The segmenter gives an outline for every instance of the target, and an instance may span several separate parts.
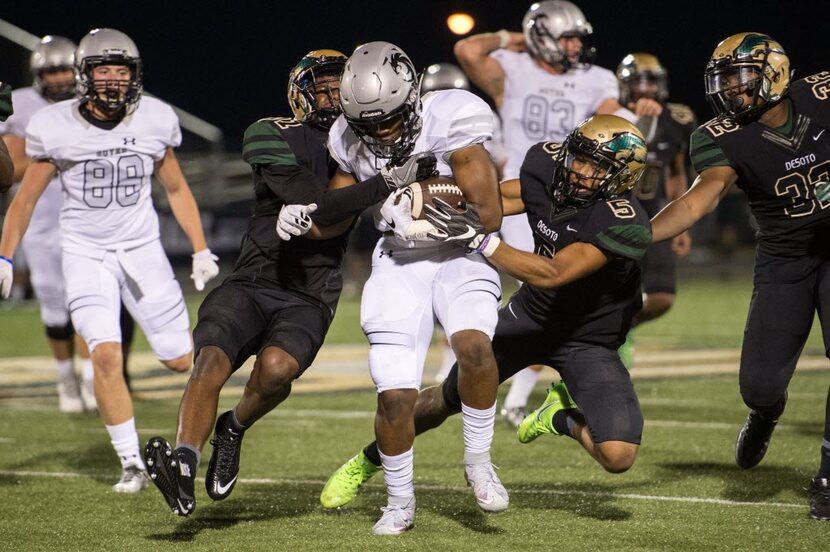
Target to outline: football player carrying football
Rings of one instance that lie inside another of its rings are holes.
[[[7,299],[12,282],[11,258],[27,228],[37,201],[59,170],[64,196],[60,217],[62,264],[67,302],[74,328],[87,344],[93,358],[95,400],[122,466],[122,478],[113,488],[116,492],[135,493],[148,485],[137,434],[132,402],[123,377],[119,319],[122,300],[143,330],[158,359],[173,371],[186,372],[192,363],[192,345],[187,310],[181,290],[160,242],[158,218],[151,197],[151,177],[155,174],[163,186],[172,211],[194,248],[193,275],[197,290],[218,273],[218,266],[206,245],[197,206],[172,149],[181,143],[180,123],[171,107],[154,98],[142,97],[142,62],[135,44],[126,34],[113,29],[94,29],[81,40],[75,56],[81,89],[79,99],[54,103],[35,112],[26,130],[26,153],[32,160],[7,214],[0,243],[0,294]]]
[[[691,137],[691,159],[699,175],[687,193],[669,204],[652,220],[655,243],[677,236],[714,209],[733,184],[744,191],[759,227],[753,293],[744,335],[739,376],[741,394],[750,411],[736,442],[736,463],[745,470],[758,464],[766,453],[773,430],[786,405],[788,385],[818,310],[825,344],[830,351],[830,324],[826,321],[830,306],[830,155],[830,102],[830,72],[821,72],[791,83],[790,61],[781,44],[766,35],[752,32],[732,35],[717,46],[705,69],[706,96],[717,116],[698,128]],[[830,401],[828,397],[820,466],[809,487],[810,514],[814,519],[830,520]]]
[[[214,445],[205,480],[208,495],[214,500],[227,499],[237,482],[242,442],[246,430],[289,396],[293,380],[299,378],[314,360],[333,318],[342,287],[340,269],[354,215],[387,197],[391,190],[416,180],[418,163],[431,156],[418,156],[397,167],[386,167],[360,184],[327,191],[332,166],[325,144],[329,129],[339,113],[339,79],[347,57],[335,50],[320,49],[306,54],[289,74],[288,99],[295,118],[278,117],[261,119],[248,127],[243,140],[243,159],[252,166],[256,202],[233,273],[207,296],[200,307],[194,337],[197,361],[181,401],[175,450],[162,436],[149,439],[144,452],[152,479],[175,514],[186,516],[195,511],[195,479],[202,449],[215,423]],[[257,358],[242,397],[234,408],[216,417],[220,391],[230,376],[253,354]],[[311,227],[307,209],[296,204],[310,204],[334,215],[323,231],[315,227],[308,239],[291,239],[294,226],[274,230],[282,212],[283,223]]]
[[[446,330],[460,366],[459,386],[463,421],[465,475],[480,508],[492,512],[507,509],[509,498],[490,462],[498,374],[489,341],[495,328],[497,307],[501,295],[498,274],[483,259],[465,255],[461,250],[433,240],[417,242],[412,232],[411,204],[405,195],[395,195],[382,205],[379,229],[387,231],[375,248],[371,275],[363,289],[360,322],[370,344],[369,368],[379,396],[375,427],[380,449],[368,459],[358,456],[352,461],[372,472],[383,466],[389,501],[374,529],[375,534],[398,534],[412,527],[415,513],[413,470],[414,408],[422,378],[424,359],[431,341],[435,317]],[[444,176],[452,176],[469,203],[477,207],[487,230],[497,230],[502,220],[496,169],[483,144],[493,136],[493,116],[485,101],[464,90],[438,90],[420,97],[416,70],[406,54],[389,42],[371,42],[358,47],[349,59],[341,83],[342,114],[330,131],[329,150],[340,167],[333,181],[351,182],[366,177],[384,163],[418,152],[432,152],[437,159],[437,171]],[[320,500],[325,507],[336,507],[340,499],[337,475],[325,487]]]
[[[510,32],[503,29],[495,33],[483,33],[463,39],[455,45],[455,54],[461,66],[473,82],[491,97],[497,108],[503,125],[503,139],[508,157],[503,177],[516,179],[528,148],[540,141],[562,142],[578,123],[595,114],[616,114],[634,122],[641,116],[653,117],[660,114],[662,108],[658,102],[646,97],[637,100],[630,111],[619,103],[619,87],[613,71],[592,64],[594,51],[586,44],[593,31],[592,26],[578,6],[566,0],[546,0],[534,3],[527,11],[522,22],[523,32]],[[538,378],[538,366],[516,374],[505,399],[502,414],[507,422],[516,426],[524,416],[528,398]],[[507,216],[502,223],[501,237],[512,246],[525,251],[533,251],[534,241],[525,216]]]
[[[665,108],[650,124],[644,121],[640,128],[652,127],[646,133],[648,144],[648,164],[645,172],[635,189],[635,193],[650,218],[656,215],[667,203],[681,196],[688,188],[686,167],[689,136],[696,126],[694,115],[687,105],[666,102],[669,96],[667,71],[655,56],[647,53],[633,53],[624,57],[617,69],[616,74],[620,84],[620,102],[624,105],[633,107],[640,98],[648,98],[660,102]],[[675,255],[686,256],[692,244],[688,232],[683,232],[670,242],[661,243],[649,248],[643,260],[643,280],[644,306],[634,319],[634,325],[660,317],[672,307],[676,293]],[[631,336],[620,353],[627,365],[631,364]]]
[[[539,363],[557,367],[564,381],[551,387],[542,406],[523,420],[518,429],[519,440],[526,443],[543,434],[567,435],[577,440],[604,469],[616,473],[626,471],[634,464],[644,423],[631,379],[617,352],[636,313],[642,307],[640,261],[651,238],[647,215],[630,192],[646,166],[646,144],[640,131],[630,122],[614,115],[597,115],[578,125],[562,144],[544,142],[534,145],[527,154],[518,179],[506,180],[500,186],[505,215],[526,213],[534,232],[534,254],[513,248],[487,232],[472,209],[461,215],[448,206],[430,211],[438,237],[482,253],[496,267],[527,283],[498,312],[498,323],[492,343],[501,382],[528,365]],[[420,391],[415,408],[415,429],[418,434],[438,426],[449,416],[461,411],[457,365],[442,384]],[[337,505],[349,503],[371,474],[352,458],[329,481],[339,477]],[[378,455],[378,443],[371,443],[356,458],[364,460]]]

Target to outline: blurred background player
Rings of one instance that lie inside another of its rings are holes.
[[[597,463],[612,474],[627,471],[636,459],[643,427],[643,418],[631,378],[616,352],[628,331],[632,317],[642,307],[640,260],[650,242],[649,221],[638,201],[631,199],[630,191],[644,170],[647,147],[640,131],[629,122],[613,115],[596,116],[580,124],[561,145],[545,141],[531,147],[520,170],[521,178],[501,182],[500,191],[506,214],[525,214],[533,223],[537,254],[515,249],[484,229],[474,213],[458,214],[446,204],[428,216],[447,241],[487,256],[489,262],[525,283],[500,310],[493,346],[502,382],[529,364],[542,363],[556,367],[565,382],[552,386],[542,406],[523,420],[518,431],[519,440],[525,444],[544,434],[566,435],[576,440]],[[439,426],[462,408],[458,393],[458,371],[456,366],[442,384],[422,390],[417,397],[415,429],[418,434]],[[351,502],[372,473],[355,468],[340,486],[337,507]],[[358,456],[369,457],[377,454],[377,442],[370,443]]]
[[[56,363],[58,378],[57,390],[60,410],[66,412],[81,412],[85,407],[93,411],[96,407],[93,386],[93,371],[88,352],[82,341],[78,340],[78,352],[81,357],[82,386],[78,382],[73,364],[75,348],[75,334],[66,304],[61,262],[61,251],[58,226],[58,220],[63,200],[60,179],[56,176],[44,191],[35,208],[21,246],[29,267],[31,283],[40,306],[41,319],[45,327],[49,346]],[[16,89],[12,94],[16,112],[4,123],[0,123],[0,134],[7,146],[14,165],[14,180],[19,183],[32,159],[25,154],[25,139],[26,126],[33,115],[42,108],[53,103],[74,98],[76,91],[76,73],[74,59],[76,45],[68,39],[58,36],[45,36],[30,55],[30,68],[34,81],[32,86]],[[23,281],[22,264],[18,262],[15,268],[15,280]]]
[[[691,136],[691,160],[699,175],[690,189],[680,198],[672,202],[652,220],[654,243],[669,239],[689,228],[714,208],[733,184],[743,189],[759,227],[753,291],[744,333],[739,373],[740,393],[750,411],[735,443],[736,462],[741,469],[754,468],[764,457],[775,427],[787,404],[787,389],[818,311],[826,351],[830,351],[830,221],[830,186],[827,175],[830,164],[830,100],[830,72],[820,72],[791,83],[791,63],[781,44],[762,33],[737,33],[718,44],[705,68],[706,96],[717,117],[701,125]],[[830,521],[830,396],[828,392],[819,470],[808,488],[811,518]]]
[[[647,128],[648,156],[647,170],[635,189],[635,194],[650,218],[656,215],[667,203],[681,196],[688,189],[687,156],[689,136],[696,126],[694,115],[688,106],[675,103],[667,103],[669,92],[667,71],[654,55],[646,53],[633,53],[624,57],[617,69],[616,74],[620,84],[620,103],[632,109],[641,98],[653,99],[663,105],[662,113],[649,123],[644,116],[641,127]],[[682,257],[690,253],[691,239],[688,232],[684,232],[671,240],[649,247],[643,260],[643,284],[644,302],[642,310],[635,316],[632,329],[639,324],[662,316],[672,307],[676,293],[676,266],[675,256]],[[633,340],[631,333],[620,352],[624,363],[630,367],[633,362]]]
[[[214,257],[207,248],[198,209],[172,149],[182,141],[178,120],[171,107],[154,98],[142,98],[142,62],[134,42],[125,34],[113,29],[94,29],[82,39],[76,53],[81,97],[46,106],[33,115],[26,131],[26,154],[32,159],[19,190],[9,208],[0,242],[0,294],[7,299],[12,282],[11,259],[28,225],[36,203],[59,170],[65,198],[61,210],[60,223],[63,273],[72,324],[89,347],[93,364],[95,399],[122,468],[122,478],[112,487],[115,492],[134,493],[146,487],[148,482],[139,448],[132,403],[123,376],[119,320],[121,299],[138,321],[159,360],[174,371],[186,371],[193,362],[187,310],[181,290],[159,240],[159,223],[151,198],[151,177],[153,173],[164,186],[172,211],[194,248],[192,277],[198,290],[219,271]]]
[[[499,31],[471,36],[456,43],[455,54],[461,66],[473,82],[492,98],[501,118],[504,144],[508,155],[502,178],[516,179],[528,148],[540,141],[562,142],[578,123],[593,114],[616,114],[636,123],[639,116],[658,116],[662,110],[660,104],[649,98],[638,99],[631,111],[619,104],[619,86],[613,72],[591,64],[595,52],[584,43],[594,30],[581,10],[573,3],[563,0],[546,0],[532,5],[523,18],[522,32]],[[502,416],[512,425],[517,425],[525,415],[527,400],[538,378],[538,371],[542,368],[538,366],[516,374],[503,404]],[[527,218],[522,215],[504,218],[500,233],[507,243],[522,251],[533,251],[534,244]]]
[[[445,329],[461,366],[459,388],[462,397],[465,474],[480,508],[498,512],[508,507],[508,497],[489,459],[496,404],[497,372],[490,345],[501,290],[496,272],[482,260],[465,255],[463,251],[434,241],[415,241],[409,232],[412,225],[411,204],[403,192],[385,201],[379,227],[388,232],[376,245],[371,275],[364,288],[361,305],[361,324],[370,344],[369,368],[379,396],[375,424],[380,453],[371,458],[356,457],[349,462],[362,466],[382,466],[389,500],[373,530],[375,534],[394,535],[408,530],[414,524],[415,502],[413,470],[414,406],[421,383],[425,357],[432,338],[435,316]],[[339,166],[333,181],[348,183],[369,177],[378,167],[415,153],[430,152],[436,156],[439,175],[452,176],[470,204],[477,205],[485,225],[493,231],[499,228],[501,213],[496,169],[482,143],[492,138],[493,120],[488,104],[463,89],[428,92],[421,101],[417,74],[409,57],[395,45],[380,41],[360,45],[348,60],[341,83],[343,114],[332,126],[328,148]],[[345,465],[328,481],[320,500],[330,508],[339,495],[338,486],[351,468]],[[397,298],[390,306],[389,297]]]

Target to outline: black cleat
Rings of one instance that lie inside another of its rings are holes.
[[[762,460],[768,448],[773,431],[786,404],[787,396],[786,392],[776,415],[761,415],[757,410],[750,410],[746,420],[739,433],[736,444],[736,462],[741,469],[748,469],[754,467]]]
[[[809,513],[811,518],[818,520],[830,520],[830,481],[826,478],[821,478],[817,477],[812,479],[808,491],[810,509]]]
[[[228,497],[232,491],[238,478],[241,444],[244,433],[237,433],[229,429],[228,418],[232,415],[232,411],[228,411],[219,416],[215,428],[214,438],[211,442],[213,450],[206,474],[206,486],[207,494],[215,501],[222,500]]]
[[[175,451],[167,440],[161,437],[153,437],[146,443],[144,457],[151,480],[163,495],[168,505],[174,513],[180,516],[189,516],[195,509],[195,474],[188,463],[182,461],[179,454]]]

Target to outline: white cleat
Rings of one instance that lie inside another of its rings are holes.
[[[95,396],[93,384],[93,380],[89,380],[87,381],[83,381],[80,386],[80,392],[84,409],[88,412],[97,412],[97,402]]]
[[[489,462],[474,464],[465,464],[465,477],[469,486],[472,487],[478,506],[483,510],[487,512],[494,513],[501,512],[507,509],[509,504],[509,497],[506,490],[495,471],[493,464]]]
[[[415,509],[415,499],[413,496],[405,506],[395,504],[391,504],[381,508],[383,514],[373,528],[374,535],[398,535],[410,529],[414,526]]]
[[[57,385],[59,404],[59,408],[61,412],[70,413],[74,413],[83,412],[84,408],[77,379],[73,375],[60,378]]]
[[[124,493],[137,493],[146,488],[149,484],[149,480],[147,472],[138,466],[132,465],[124,467],[121,479],[112,488],[113,492]]]

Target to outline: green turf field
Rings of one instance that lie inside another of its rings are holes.
[[[197,512],[189,519],[173,517],[154,487],[137,496],[116,495],[108,490],[117,478],[117,462],[99,421],[89,417],[60,415],[52,404],[32,402],[0,404],[0,513],[2,538],[0,548],[14,550],[156,550],[182,543],[199,550],[372,550],[380,544],[411,550],[820,550],[825,548],[830,525],[808,519],[804,488],[816,468],[823,421],[827,373],[798,373],[790,388],[790,403],[763,464],[745,473],[733,464],[733,442],[744,415],[733,376],[639,381],[637,385],[647,423],[638,463],[628,474],[607,475],[568,438],[547,437],[522,446],[500,421],[492,452],[512,501],[507,513],[491,516],[479,512],[463,480],[460,420],[454,419],[416,442],[416,489],[419,504],[415,529],[400,537],[374,537],[370,532],[385,498],[379,477],[372,481],[352,507],[341,512],[324,512],[316,501],[325,479],[338,464],[356,452],[372,433],[373,392],[295,395],[248,433],[243,449],[241,481],[227,501],[212,504],[201,487],[197,487]],[[137,417],[143,440],[157,433],[173,437],[177,403],[170,401],[137,401]]]
[[[241,480],[231,498],[221,503],[211,503],[201,486],[197,488],[197,512],[188,520],[170,514],[155,487],[137,496],[116,495],[109,490],[119,475],[116,459],[99,418],[58,413],[53,396],[0,399],[0,550],[157,550],[184,544],[195,550],[370,550],[382,546],[411,550],[822,550],[826,546],[830,524],[808,519],[805,488],[818,465],[829,371],[798,372],[790,387],[790,401],[766,460],[757,468],[744,473],[734,465],[734,439],[745,415],[734,375],[636,380],[646,422],[643,445],[637,464],[628,474],[607,475],[571,439],[547,437],[523,446],[499,420],[492,454],[512,498],[509,511],[492,517],[479,512],[463,480],[461,424],[458,418],[416,441],[416,489],[419,503],[415,529],[398,538],[373,537],[370,530],[384,502],[383,482],[378,476],[350,509],[326,513],[318,504],[318,495],[327,476],[371,438],[375,394],[370,390],[331,393],[307,392],[293,396],[248,433],[243,451]],[[681,282],[676,308],[660,320],[640,327],[636,347],[648,350],[739,347],[751,289],[748,280],[699,280]],[[35,305],[0,311],[0,357],[43,355],[45,347]],[[178,399],[136,400],[136,415],[143,440],[157,434],[173,438]],[[342,301],[328,343],[362,343],[356,299]],[[823,347],[815,326],[806,350],[821,354]],[[193,296],[189,301],[193,316],[201,297]],[[219,407],[230,408],[234,400],[226,395]],[[530,402],[538,404],[543,395],[540,387]],[[139,338],[136,349],[146,350],[146,343]]]

